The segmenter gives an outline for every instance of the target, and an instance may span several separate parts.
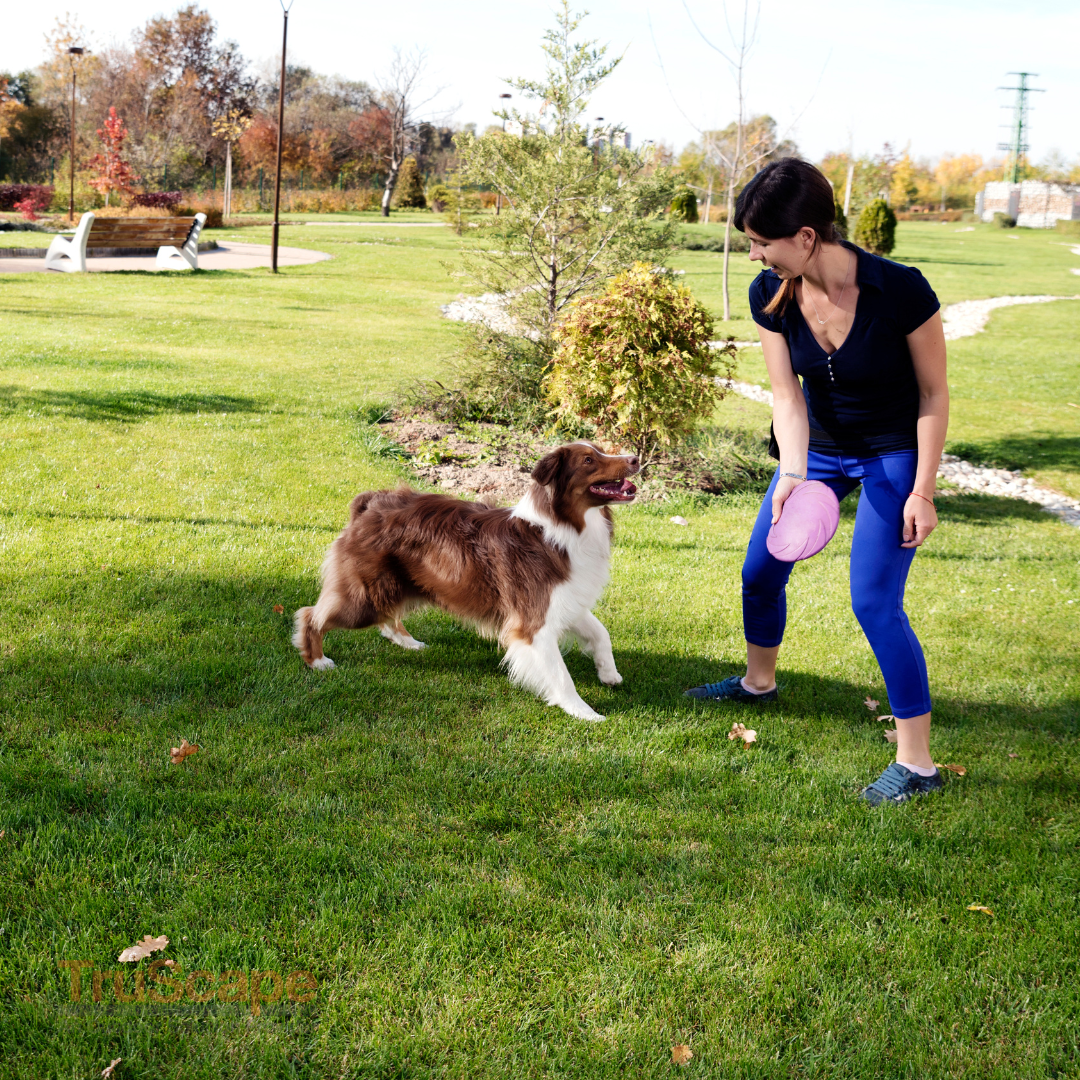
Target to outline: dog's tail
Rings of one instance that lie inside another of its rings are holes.
[[[312,622],[315,611],[315,607],[303,607],[296,612],[294,618],[294,631],[292,642],[306,664],[310,665],[322,652],[321,641],[323,636],[316,632]]]

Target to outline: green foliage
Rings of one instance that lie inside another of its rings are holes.
[[[725,392],[716,379],[733,375],[734,346],[716,351],[708,345],[713,335],[712,317],[686,289],[641,261],[611,281],[604,295],[579,300],[555,332],[557,347],[545,386],[549,397],[556,405],[556,414],[590,420],[604,438],[632,446],[646,463],[659,449],[691,434],[700,419],[710,416]]]
[[[842,239],[847,239],[848,235],[848,222],[843,210],[843,206],[838,201],[834,201],[834,209],[835,217],[834,226]]]
[[[1055,227],[1056,231],[1072,236],[1076,236],[1080,235],[1080,221],[1075,221],[1057,220]]]
[[[891,253],[895,245],[896,216],[884,199],[877,198],[866,204],[859,216],[855,231],[855,243],[874,254],[885,256]]]
[[[678,239],[678,245],[682,250],[695,251],[724,252],[724,232],[715,229],[708,232],[683,230]],[[748,253],[750,249],[750,242],[746,235],[733,229],[731,230],[728,252]]]
[[[1016,227],[1016,220],[1009,215],[1003,212],[994,212],[992,223],[994,227],[1002,229],[1009,229]]]
[[[428,205],[417,163],[415,157],[409,156],[404,159],[401,165],[394,191],[394,207],[401,209],[425,209]]]
[[[451,190],[445,184],[437,183],[431,186],[427,192],[427,202],[436,213],[443,213],[448,207],[453,197]]]
[[[495,130],[478,137],[468,131],[455,138],[465,180],[501,192],[503,209],[499,217],[488,217],[479,243],[463,252],[466,270],[484,290],[509,296],[512,315],[541,342],[548,342],[563,309],[576,297],[601,289],[607,280],[639,259],[660,263],[670,249],[674,232],[672,224],[652,221],[670,204],[674,184],[667,169],[652,170],[652,156],[614,146],[600,154],[586,144],[586,129],[578,122],[591,94],[619,61],[604,63],[604,48],[572,40],[578,25],[564,1],[557,15],[557,27],[545,35],[546,77],[542,83],[519,79],[510,83],[521,96],[543,102],[542,119],[515,111],[499,114],[523,134]]]
[[[544,396],[543,379],[550,355],[550,351],[530,339],[493,331],[480,324],[471,324],[466,332],[468,336],[461,354],[448,363],[448,373],[441,378],[418,381],[406,390],[406,402],[451,423],[490,422],[513,426],[527,430],[538,430],[550,427],[555,419]]]
[[[672,200],[670,210],[672,217],[683,222],[693,224],[699,221],[697,197],[693,190],[688,187],[684,186],[677,189]]]

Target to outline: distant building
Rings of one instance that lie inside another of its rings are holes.
[[[995,213],[1000,212],[1014,219],[1018,226],[1036,228],[1053,228],[1058,220],[1080,220],[1080,185],[1059,184],[1042,181],[1015,182],[990,182],[976,197],[976,215],[984,222],[992,221]]]

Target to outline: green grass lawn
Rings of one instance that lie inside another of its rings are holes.
[[[609,719],[593,727],[545,707],[505,681],[495,648],[436,612],[409,620],[426,653],[404,653],[370,632],[328,636],[336,671],[306,671],[289,644],[289,613],[317,596],[317,569],[355,491],[401,480],[400,465],[370,456],[357,411],[416,377],[439,375],[460,334],[437,310],[468,284],[453,277],[455,240],[437,229],[287,228],[281,240],[331,252],[333,260],[281,272],[0,276],[0,997],[0,1059],[11,1078],[92,1077],[118,1056],[120,1078],[670,1076],[673,1043],[693,1048],[688,1077],[1080,1077],[1080,858],[1079,533],[1026,503],[971,495],[943,500],[941,529],[915,560],[906,605],[926,649],[935,699],[935,760],[966,766],[942,794],[902,808],[870,810],[856,796],[892,756],[864,696],[887,702],[877,667],[849,609],[846,580],[853,507],[845,505],[837,540],[793,575],[780,704],[753,714],[760,741],[747,749],[725,737],[740,711],[689,706],[683,688],[737,670],[742,653],[738,572],[757,499],[754,495],[619,510],[612,584],[599,607],[626,683],[605,689],[579,653],[567,658],[584,697]],[[1080,303],[996,311],[985,334],[951,345],[955,439],[1069,489],[1080,477],[1074,395]],[[902,223],[897,258],[920,265],[944,301],[1021,292],[1076,293],[1069,252],[1047,235]],[[309,1002],[155,1001],[118,1001],[109,975],[95,1003],[90,969],[72,1003],[68,960],[112,971],[121,948],[163,933],[184,980],[193,972],[309,971],[318,988]],[[710,306],[718,307],[718,256],[683,252],[673,262]],[[718,421],[762,431],[769,410],[739,398],[723,403]],[[737,337],[750,336],[744,292],[752,271],[739,255],[732,264]],[[177,767],[167,753],[185,737],[202,750]],[[739,377],[763,381],[760,359],[747,350]],[[215,234],[265,243],[267,229]]]

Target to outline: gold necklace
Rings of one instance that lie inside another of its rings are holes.
[[[807,294],[811,300],[817,319],[819,325],[824,326],[830,321],[837,311],[845,293],[851,276],[852,263],[849,260],[849,265],[841,293],[831,313],[826,319],[822,319],[818,308],[811,292],[807,289]]]

